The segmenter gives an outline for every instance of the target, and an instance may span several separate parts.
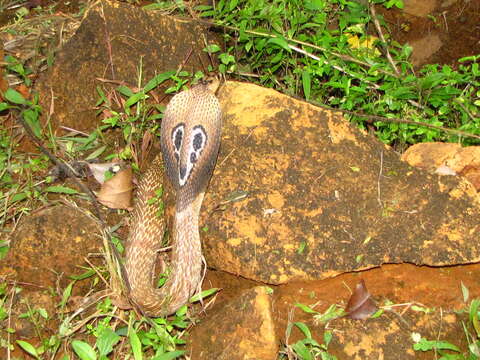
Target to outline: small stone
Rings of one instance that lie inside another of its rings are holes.
[[[223,305],[217,310],[207,311],[208,316],[196,326],[192,330],[189,341],[189,352],[192,360],[226,359],[231,360],[274,360],[278,358],[279,342],[276,336],[273,322],[271,298],[268,287],[259,286],[245,291],[232,301]]]

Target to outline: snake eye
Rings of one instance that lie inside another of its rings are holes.
[[[180,158],[180,150],[182,145],[184,134],[184,130],[185,126],[184,123],[179,123],[172,131],[172,140],[174,151],[174,155],[177,161],[178,162]]]

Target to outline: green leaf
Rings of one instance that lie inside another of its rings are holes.
[[[177,350],[178,351],[174,351],[159,355],[158,355],[151,359],[153,360],[170,360],[175,359],[185,354],[185,351],[181,351]]]
[[[10,202],[12,203],[24,200],[25,199],[29,196],[28,195],[26,192],[20,192],[22,193],[17,193],[15,194],[11,197]]]
[[[477,337],[480,337],[480,324],[479,317],[480,303],[480,299],[476,299],[472,301],[470,305],[469,316],[473,326],[477,334]]]
[[[108,104],[108,101],[106,96],[101,87],[97,85],[96,89],[98,94],[100,97],[100,99],[96,102],[95,107],[96,107],[104,103]]]
[[[131,89],[124,85],[121,85],[115,89],[123,95],[129,97],[134,95],[134,93]]]
[[[211,44],[206,47],[205,47],[204,51],[205,51],[209,53],[215,53],[220,51],[222,49],[216,44]]]
[[[27,103],[27,102],[23,96],[18,92],[15,90],[11,88],[9,88],[5,91],[4,96],[4,98],[13,103],[22,105]]]
[[[82,280],[90,277],[96,274],[96,272],[92,269],[90,269],[79,275],[73,275],[69,276],[70,279],[75,280]]]
[[[3,102],[1,103],[0,104],[0,112],[5,110],[9,108],[9,105],[7,103]]]
[[[96,343],[100,356],[106,356],[112,352],[114,346],[120,341],[120,336],[111,329],[107,327],[102,330],[98,336]]]
[[[295,306],[299,307],[302,310],[307,313],[312,314],[318,314],[320,313],[314,310],[308,306],[300,303],[296,303]]]
[[[37,310],[38,314],[45,319],[48,319],[48,313],[44,308],[40,308],[38,309]]]
[[[65,186],[57,185],[55,186],[50,186],[44,189],[43,191],[46,192],[55,193],[72,194],[76,194],[80,193],[76,190]]]
[[[96,360],[97,356],[94,350],[88,343],[78,340],[73,340],[71,344],[73,349],[78,356],[79,356],[81,360]]]
[[[278,46],[281,48],[282,48],[290,53],[292,52],[292,50],[289,46],[288,42],[282,37],[278,37],[274,38],[270,38],[267,42],[267,44],[273,44]]]
[[[297,355],[299,355],[301,360],[314,360],[314,357],[313,359],[312,355],[306,346],[302,341],[298,341],[298,342],[292,345],[292,347]]]
[[[29,125],[36,137],[40,138],[42,130],[39,119],[39,114],[37,111],[30,109],[26,109],[28,110],[23,111],[22,115],[26,123]]]
[[[144,87],[144,92],[147,93],[165,81],[171,78],[176,72],[177,71],[168,71],[157,75],[149,81],[147,83]]]
[[[65,306],[68,300],[71,295],[73,286],[75,282],[76,281],[73,281],[69,283],[69,284],[64,290],[62,295],[62,299],[59,305],[62,309]]]
[[[188,302],[193,303],[200,300],[201,299],[203,299],[215,293],[221,289],[218,288],[210,288],[212,289],[205,290],[200,293],[193,296],[188,300],[190,301]]]
[[[131,328],[129,333],[129,337],[132,350],[134,357],[135,360],[141,360],[143,359],[142,350],[142,346],[139,338],[137,334],[133,328]]]
[[[15,342],[25,351],[29,354],[33,356],[37,359],[39,359],[39,355],[35,347],[26,341],[18,340]]]
[[[306,100],[308,100],[310,99],[311,89],[311,79],[310,72],[306,70],[303,70],[302,75],[302,81],[303,89]]]
[[[333,335],[331,331],[325,331],[323,336],[325,345],[328,346],[331,341],[333,337]]]
[[[142,91],[139,92],[134,94],[128,98],[124,105],[124,108],[129,115],[130,106],[131,107],[140,101],[140,100],[148,98],[147,94],[146,96]]]
[[[294,325],[298,327],[304,334],[307,338],[311,339],[312,337],[311,333],[308,327],[308,326],[301,322],[294,322]]]
[[[85,158],[86,161],[98,158],[105,150],[106,149],[106,145],[103,145],[94,151]]]
[[[434,349],[441,350],[451,350],[456,352],[460,352],[460,349],[454,345],[448,342],[444,341],[440,341],[434,340],[430,341],[425,339],[426,338],[422,338],[419,342],[414,344],[413,346],[414,350],[429,351]]]

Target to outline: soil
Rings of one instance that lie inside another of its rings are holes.
[[[343,274],[333,278],[319,281],[299,282],[292,282],[285,285],[271,286],[274,291],[274,317],[277,334],[284,334],[287,324],[287,314],[295,308],[294,303],[309,305],[316,304],[315,311],[324,312],[332,304],[346,304],[355,286],[361,279],[365,280],[366,286],[378,304],[382,304],[386,299],[396,304],[414,303],[427,308],[441,308],[445,310],[459,310],[465,307],[461,287],[462,282],[470,291],[470,299],[480,297],[480,264],[434,268],[430,267],[407,264],[387,264],[377,268],[361,272]],[[220,306],[224,303],[234,298],[243,290],[259,284],[227,273],[216,271],[208,271],[204,284],[204,288],[219,287],[223,289],[217,298],[215,306]],[[311,322],[313,316],[296,309],[292,321],[303,321],[307,323]],[[292,337],[291,342],[298,340]]]

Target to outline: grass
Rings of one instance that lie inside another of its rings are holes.
[[[372,127],[379,138],[386,143],[402,148],[406,145],[427,141],[445,141],[460,142],[466,145],[480,143],[480,84],[479,55],[461,58],[456,69],[446,65],[426,65],[416,70],[409,60],[412,49],[407,45],[402,46],[388,37],[388,33],[376,24],[384,23],[382,17],[373,12],[374,8],[359,2],[342,0],[280,1],[220,0],[215,6],[201,5],[195,9],[200,17],[206,19],[224,30],[225,52],[219,54],[219,70],[232,76],[261,84],[318,104],[364,115],[360,116],[349,113],[345,116],[363,128]],[[377,0],[374,2],[389,7],[402,5],[402,1],[389,1]],[[377,28],[374,36],[370,30]]]
[[[152,3],[145,8],[196,16],[221,28],[224,38],[224,49],[212,43],[204,50],[217,57],[218,71],[233,78],[251,81],[318,104],[350,112],[345,116],[362,128],[373,128],[380,139],[399,148],[422,141],[454,141],[466,145],[479,143],[480,129],[480,84],[479,55],[460,59],[457,67],[430,64],[416,70],[409,60],[411,48],[399,44],[390,38],[385,27],[379,30],[376,22],[384,25],[383,19],[368,6],[358,2],[342,0],[270,1],[220,0],[213,6],[201,5],[194,8],[182,1]],[[62,185],[52,185],[48,176],[49,160],[45,156],[17,151],[23,137],[14,131],[14,116],[22,116],[48,147],[65,161],[120,158],[129,161],[137,170],[142,159],[141,143],[158,134],[158,121],[164,112],[155,89],[168,80],[172,85],[165,93],[177,92],[190,81],[197,81],[204,74],[181,71],[168,71],[148,80],[143,79],[141,62],[136,87],[119,86],[112,90],[98,85],[97,115],[102,124],[88,135],[71,130],[67,136],[54,137],[49,128],[40,126],[39,117],[44,110],[38,106],[35,97],[10,89],[0,105],[0,112],[5,115],[0,132],[0,231],[6,233],[13,230],[21,217],[42,204],[47,204],[52,193],[79,197],[79,191]],[[10,349],[20,348],[34,358],[90,359],[122,358],[128,356],[135,359],[150,358],[162,360],[186,357],[183,350],[185,336],[194,320],[189,317],[186,306],[168,319],[144,319],[129,311],[120,310],[109,297],[100,296],[87,307],[66,315],[63,311],[48,313],[45,309],[28,307],[21,317],[32,323],[40,342],[19,341],[11,342],[15,332],[10,326],[11,306],[14,296],[22,291],[20,286],[0,283],[0,321],[5,325],[0,328],[0,346]],[[464,351],[447,342],[415,335],[412,339],[414,351],[439,354],[439,359],[473,360],[479,353],[479,300],[472,300],[468,309],[469,321],[464,324],[465,334],[469,347]],[[288,322],[286,344],[279,354],[279,359],[336,359],[327,349],[334,336],[327,330],[321,342],[315,340],[311,330],[303,322]],[[64,39],[57,43],[51,43],[34,57],[20,58],[5,56],[5,69],[12,85],[23,84],[30,91],[33,77],[53,64],[55,51]],[[35,44],[58,21],[49,9],[36,18],[19,9],[15,23],[1,29]],[[100,269],[90,268],[57,295],[58,309],[63,310],[72,302],[72,292],[77,281],[89,281],[97,285],[104,277],[106,289],[110,287],[109,279],[117,270],[111,265]],[[340,315],[341,309],[334,305],[324,313],[309,312],[322,324]],[[42,331],[43,323],[53,318],[61,323],[57,333],[45,335]],[[374,0],[377,5],[402,7],[401,0]],[[304,338],[290,345],[288,338],[295,327]],[[121,139],[119,148],[111,148],[108,141],[112,133]],[[0,243],[0,259],[8,250],[8,241]],[[77,19],[62,17],[69,20],[73,30],[78,23]],[[123,249],[121,242],[116,238],[119,249]],[[308,312],[308,306],[298,306]]]

